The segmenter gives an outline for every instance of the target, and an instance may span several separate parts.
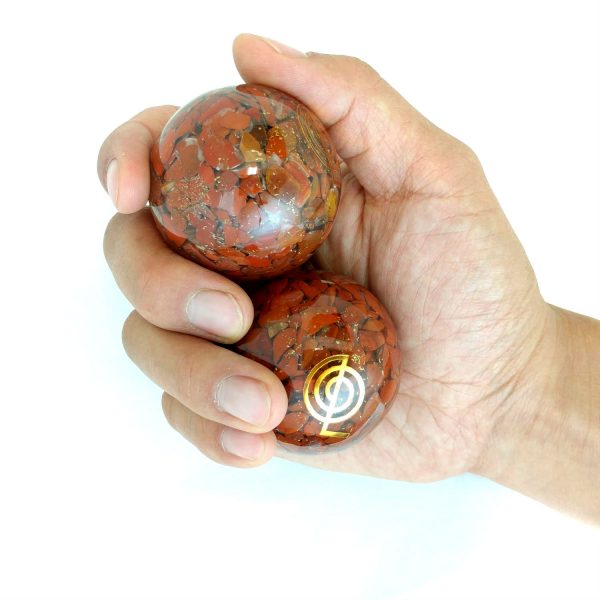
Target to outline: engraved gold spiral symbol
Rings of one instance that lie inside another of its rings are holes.
[[[304,384],[304,401],[307,409],[312,416],[323,424],[319,435],[333,437],[348,437],[348,433],[328,430],[330,425],[346,421],[358,411],[365,398],[365,386],[361,375],[354,369],[348,365],[349,355],[340,354],[331,356],[319,362],[310,372]]]

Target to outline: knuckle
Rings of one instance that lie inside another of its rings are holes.
[[[145,121],[134,119],[122,124],[110,134],[109,138],[111,150],[110,156],[107,156],[106,164],[107,168],[111,158],[123,159],[127,158],[129,151],[133,145],[140,143],[144,146],[149,146],[154,142],[154,137],[153,133]]]
[[[310,53],[311,59],[319,61],[323,67],[333,74],[339,77],[340,75],[352,82],[356,80],[365,81],[377,81],[381,78],[376,70],[369,64],[363,60],[355,56],[349,55],[336,55],[316,53]]]
[[[379,80],[380,77],[377,71],[369,64],[360,58],[353,56],[345,56],[344,59],[349,69],[354,77],[358,77],[362,79],[368,79]]]
[[[456,147],[455,148],[454,155],[457,162],[457,167],[461,167],[466,170],[481,170],[481,164],[477,155],[473,149],[465,143],[457,139],[455,142]]]
[[[454,171],[455,175],[459,182],[464,182],[468,187],[475,188],[479,188],[485,181],[485,177],[482,165],[477,155],[469,146],[459,141],[453,154],[453,162],[452,167]]]
[[[105,164],[107,164],[111,159],[115,157],[115,154],[118,154],[119,148],[119,144],[122,137],[127,133],[128,129],[131,125],[131,121],[126,121],[115,128],[108,136],[105,142],[105,147],[111,151],[106,153]]]
[[[354,56],[345,56],[344,58],[348,64],[352,66],[355,70],[361,70],[366,72],[373,71],[372,67],[366,62],[362,59],[358,57]]]
[[[132,117],[131,121],[141,120],[145,120],[149,117],[153,117],[157,114],[164,115],[169,115],[178,110],[178,106],[172,105],[156,105],[154,106],[148,107],[143,110]]]
[[[429,176],[435,180],[436,187],[449,193],[459,193],[481,187],[486,179],[480,162],[475,152],[465,143],[445,133],[426,155],[428,164],[430,165]]]

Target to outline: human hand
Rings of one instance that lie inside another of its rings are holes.
[[[311,455],[282,453],[286,457],[319,467],[414,481],[431,480],[474,469],[486,459],[501,422],[535,414],[548,369],[540,368],[548,354],[555,313],[541,298],[529,261],[500,208],[471,149],[427,121],[368,66],[354,58],[313,54],[309,56],[246,34],[234,43],[234,58],[244,80],[279,88],[307,104],[324,122],[346,167],[341,201],[333,232],[317,253],[315,261],[323,268],[347,275],[370,288],[389,310],[397,328],[404,361],[395,404],[374,434],[338,453]],[[124,346],[135,363],[166,391],[162,404],[169,423],[211,458],[234,466],[254,466],[266,462],[276,450],[272,429],[284,417],[287,401],[281,382],[266,368],[210,342],[239,340],[252,322],[252,306],[247,296],[238,285],[177,255],[164,245],[145,206],[149,190],[148,151],[175,107],[148,108],[112,133],[103,145],[98,160],[99,175],[121,211],[110,221],[105,238],[105,254],[118,283],[136,309],[124,323]]]

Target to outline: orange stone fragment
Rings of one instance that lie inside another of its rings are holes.
[[[278,128],[273,128],[269,130],[267,146],[266,151],[267,157],[271,154],[275,154],[283,160],[287,157],[287,149],[286,145],[285,140],[281,132]]]
[[[295,180],[291,177],[285,169],[277,166],[270,166],[266,172],[266,180],[268,192],[278,199],[286,201],[295,199],[298,189],[298,185]]]
[[[382,320],[378,320],[371,318],[362,324],[362,329],[370,331],[381,331],[385,328],[385,324]]]
[[[240,186],[240,190],[245,194],[252,197],[256,196],[259,192],[263,191],[263,187],[261,181],[257,175],[251,175],[241,180]]]
[[[265,157],[262,151],[259,141],[248,132],[243,132],[240,142],[240,149],[245,161],[250,163],[265,159]]]

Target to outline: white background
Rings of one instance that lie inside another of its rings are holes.
[[[239,82],[230,54],[230,42],[239,31],[257,32],[305,50],[358,55],[372,64],[423,113],[475,149],[502,204],[533,263],[546,300],[600,318],[600,87],[599,8],[596,2],[324,2],[234,2],[230,0],[128,3],[124,2],[13,2],[2,6],[0,42],[2,130],[1,136],[2,384],[0,426],[0,598],[412,598],[600,598],[600,532],[483,479],[468,475],[433,484],[417,485],[322,472],[277,460],[258,470],[240,471],[212,464],[167,426],[160,411],[160,391],[137,372],[120,347],[120,326],[130,309],[113,282],[101,252],[102,233],[114,209],[96,179],[95,160],[101,141],[114,127],[148,105],[185,102],[204,91]]]

